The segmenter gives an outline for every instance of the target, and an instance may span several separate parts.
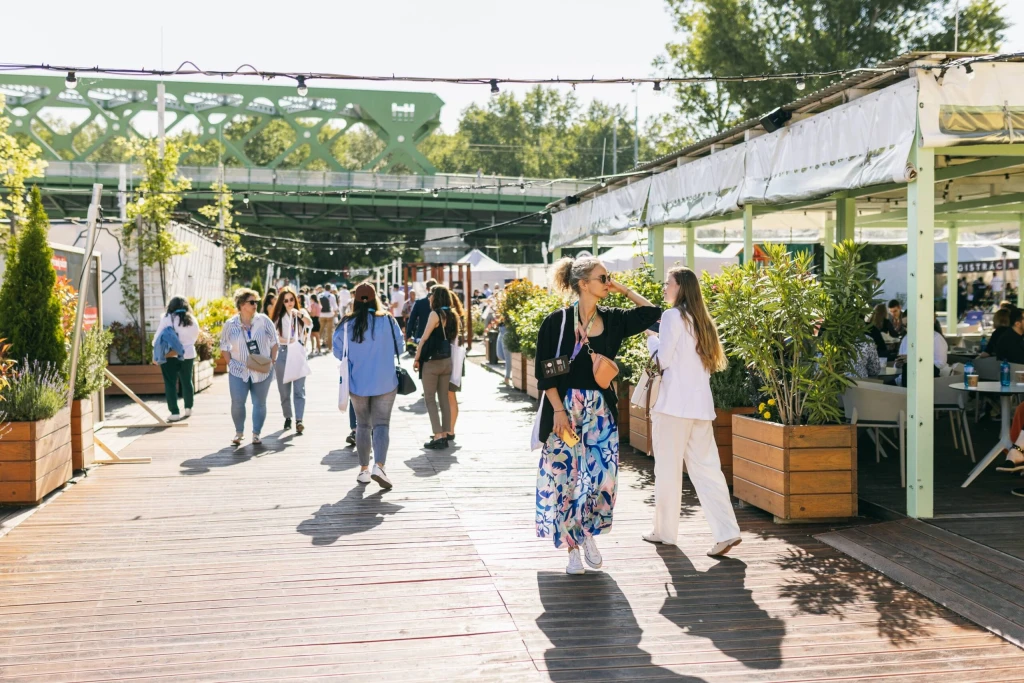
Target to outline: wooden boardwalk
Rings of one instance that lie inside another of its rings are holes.
[[[460,448],[439,453],[420,450],[429,428],[419,396],[400,398],[393,422],[389,472],[396,487],[389,493],[355,483],[358,459],[343,445],[348,420],[335,409],[334,359],[316,358],[310,386],[306,436],[280,435],[281,415],[272,388],[265,448],[231,450],[226,380],[199,396],[191,427],[150,433],[126,446],[123,455],[152,455],[153,464],[99,468],[0,540],[0,681],[265,681],[346,679],[372,681],[524,681],[653,680],[731,682],[889,679],[902,682],[1024,680],[1024,652],[813,538],[823,527],[777,526],[756,509],[739,511],[744,540],[733,557],[718,562],[703,555],[712,541],[690,488],[683,499],[680,547],[654,547],[639,540],[652,515],[652,462],[624,453],[614,530],[601,539],[606,568],[577,578],[564,575],[565,555],[533,535],[535,454],[524,447],[535,406],[523,395],[498,388],[498,378],[471,365],[458,430]]]

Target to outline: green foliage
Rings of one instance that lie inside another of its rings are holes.
[[[543,289],[527,280],[521,279],[507,285],[498,295],[496,304],[498,314],[505,320],[506,332],[505,342],[511,352],[521,352],[521,340],[517,332],[515,316],[516,312],[534,298],[543,294]]]
[[[725,370],[711,374],[710,379],[710,385],[714,402],[716,408],[726,410],[738,407],[746,407],[751,405],[751,389],[749,377],[743,362],[738,357],[730,357]]]
[[[261,304],[264,297],[266,288],[258,271],[253,277],[250,283],[249,287],[258,293]]]
[[[666,0],[680,39],[666,46],[668,52],[654,63],[662,73],[680,76],[716,74],[739,75],[783,72],[802,73],[870,66],[889,60],[913,48],[947,52],[953,51],[952,3],[945,0],[792,0],[782,3],[771,0]],[[755,118],[799,97],[794,80],[712,84],[678,84],[671,88],[678,101],[676,126],[693,132],[700,138],[718,133],[743,120]],[[995,0],[973,0],[962,10],[960,50],[992,50],[1001,42],[1008,24]],[[829,80],[809,80],[806,93],[828,86]]]
[[[113,322],[108,329],[112,336],[108,349],[108,356],[111,351],[117,359],[116,364],[129,365],[140,365],[152,363],[152,350],[151,349],[153,334],[149,333],[144,344],[142,339],[139,326],[135,323],[123,324],[119,322]]]
[[[567,302],[560,296],[541,292],[532,298],[528,300],[511,314],[519,343],[521,353],[527,358],[536,358],[536,345],[541,324],[548,315],[565,307]]]
[[[56,367],[49,363],[41,363],[37,361],[26,361],[21,363],[10,379],[8,384],[0,393],[0,398],[3,402],[3,409],[7,420],[15,422],[28,422],[52,418],[67,404],[67,382]]]
[[[48,243],[49,225],[38,188],[32,188],[27,223],[8,247],[6,270],[0,294],[0,337],[9,340],[12,357],[52,364],[59,372],[63,367],[67,351],[61,321],[61,305],[55,290],[57,278],[52,262],[53,252]]]
[[[211,239],[223,244],[225,249],[225,271],[229,279],[235,272],[239,262],[247,258],[247,253],[241,242],[241,236],[236,232],[242,229],[235,219],[238,214],[234,209],[234,203],[233,196],[228,186],[218,180],[211,185],[211,189],[214,193],[214,203],[198,208],[199,213],[218,226],[218,230],[211,235]]]
[[[143,177],[136,187],[137,201],[129,203],[127,209],[128,222],[123,225],[122,232],[126,249],[131,250],[141,243],[142,261],[143,265],[166,265],[173,256],[188,253],[188,245],[175,240],[167,230],[172,220],[173,213],[183,197],[181,193],[192,186],[188,179],[178,176],[177,167],[182,150],[181,145],[173,139],[166,140],[164,155],[160,159],[157,139],[133,138],[122,143],[130,155],[143,164]],[[135,219],[140,219],[141,227],[136,229]]]
[[[864,321],[877,290],[870,282],[868,268],[860,260],[861,247],[850,241],[836,246],[831,271],[820,278],[813,272],[811,255],[805,253],[791,254],[781,245],[768,245],[764,248],[772,262],[762,269],[756,262],[727,268],[718,276],[706,277],[704,287],[712,292],[709,303],[729,355],[737,357],[764,381],[761,391],[777,403],[779,420],[786,425],[835,423],[843,419],[838,399],[850,382],[846,375],[851,371],[856,355],[856,343],[863,338]]]
[[[642,334],[625,339],[615,360],[620,365],[620,376],[633,385],[637,384],[643,371],[649,365],[650,357],[646,344],[646,335]],[[613,278],[649,300],[656,306],[665,308],[662,284],[655,279],[653,267],[646,264],[637,269],[613,274]],[[600,302],[602,306],[630,309],[635,307],[632,301],[620,294],[613,293]]]
[[[0,216],[9,213],[21,222],[27,218],[27,206],[25,200],[25,181],[31,177],[42,176],[47,162],[38,159],[41,153],[40,147],[33,142],[23,142],[6,132],[12,120],[0,115],[0,184],[6,192],[0,195]],[[4,108],[4,97],[0,94],[0,114]],[[4,237],[0,233],[0,241]]]
[[[106,388],[109,384],[104,373],[107,366],[108,349],[113,339],[113,333],[97,325],[83,334],[81,344],[76,375],[74,399],[79,400],[87,398],[93,394]],[[69,360],[66,375],[70,373]]]

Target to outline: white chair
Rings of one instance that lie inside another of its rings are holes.
[[[890,445],[897,446],[879,432],[883,429],[894,429],[898,431],[898,446],[900,457],[901,487],[906,487],[906,467],[905,438],[907,407],[907,392],[905,388],[868,382],[858,382],[855,386],[849,387],[844,394],[844,409],[847,419],[859,429],[864,428],[872,431],[876,447],[876,463],[884,454],[881,441],[884,437]]]
[[[969,429],[969,421],[966,416],[965,392],[952,388],[952,384],[963,381],[962,369],[958,374],[937,377],[934,381],[933,395],[934,409],[936,413],[947,413],[950,421],[954,447],[959,449],[971,458],[972,462],[976,462],[973,446]]]

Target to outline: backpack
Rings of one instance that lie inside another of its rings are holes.
[[[317,300],[316,296],[309,296],[309,309],[312,317],[319,317],[321,312],[321,306]]]
[[[331,304],[331,297],[329,293],[325,293],[320,296],[320,304],[322,313],[332,313]]]

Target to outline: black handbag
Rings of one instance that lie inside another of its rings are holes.
[[[392,335],[397,365],[396,366],[396,374],[398,381],[397,393],[401,395],[408,395],[416,392],[416,386],[414,380],[404,368],[400,364],[400,354],[394,329],[394,324],[390,324],[390,329]]]

